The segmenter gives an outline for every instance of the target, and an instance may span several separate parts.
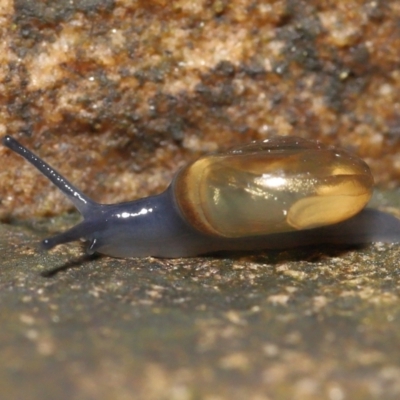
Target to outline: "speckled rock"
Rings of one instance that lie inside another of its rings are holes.
[[[159,191],[167,185],[174,170],[200,153],[275,134],[295,134],[340,144],[356,151],[369,162],[378,181],[395,185],[400,175],[399,149],[400,95],[400,73],[398,61],[400,44],[400,4],[395,1],[338,1],[334,2],[279,0],[265,2],[235,1],[159,1],[77,1],[39,2],[31,0],[5,0],[0,7],[1,48],[0,57],[0,76],[2,96],[0,100],[0,134],[13,134],[61,170],[73,181],[98,200],[108,202],[130,199]],[[19,159],[0,148],[0,158],[7,167],[0,170],[0,218],[55,214],[72,207],[59,194]]]
[[[1,310],[0,349],[0,397],[9,400],[91,399],[102,400],[194,400],[239,400],[300,399],[304,400],[373,399],[396,400],[400,395],[400,278],[398,264],[400,249],[398,245],[375,244],[362,249],[337,249],[324,247],[291,251],[171,260],[149,258],[117,260],[108,257],[86,258],[79,243],[61,246],[49,253],[37,252],[36,242],[51,231],[73,222],[58,218],[41,220],[18,226],[0,225],[0,248],[2,256],[0,283]],[[394,206],[400,202],[398,192],[376,198],[381,204]]]

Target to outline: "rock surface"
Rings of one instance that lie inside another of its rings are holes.
[[[24,225],[0,225],[0,247],[3,259],[0,280],[1,316],[0,343],[0,392],[6,400],[88,399],[107,400],[124,399],[167,400],[318,399],[398,399],[400,395],[400,307],[399,246],[377,244],[361,249],[316,248],[291,251],[171,260],[149,258],[119,260],[106,257],[86,258],[79,243],[62,246],[49,253],[39,252],[35,246],[39,239],[74,222],[71,216],[56,219],[31,221]],[[376,196],[375,201],[386,206],[399,207],[400,196],[394,192]]]
[[[8,133],[16,136],[56,167],[91,196],[102,202],[113,202],[136,198],[164,189],[177,168],[201,153],[276,134],[294,134],[339,144],[356,151],[370,163],[377,181],[395,185],[399,178],[400,72],[399,66],[400,30],[400,2],[343,0],[334,2],[279,0],[265,2],[233,1],[153,1],[91,0],[40,2],[29,0],[5,0],[0,7],[0,77],[2,96],[0,100],[0,135]],[[56,214],[72,207],[58,192],[20,160],[0,148],[0,161],[8,167],[0,170],[0,218]]]

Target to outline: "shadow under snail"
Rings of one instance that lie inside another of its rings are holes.
[[[116,257],[187,257],[223,251],[241,251],[290,248],[318,244],[362,244],[376,241],[389,242],[400,242],[400,220],[386,213],[365,207],[373,192],[373,178],[369,168],[364,161],[346,151],[301,138],[280,136],[234,148],[223,153],[207,155],[191,163],[177,172],[168,188],[163,193],[129,202],[113,204],[99,204],[90,199],[50,166],[11,137],[3,137],[3,144],[26,159],[44,175],[68,197],[83,216],[83,221],[65,232],[46,239],[42,243],[43,249],[50,249],[60,244],[82,239],[88,242],[87,254],[96,252]]]

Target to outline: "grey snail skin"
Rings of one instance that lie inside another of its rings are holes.
[[[369,168],[364,161],[342,149],[332,147],[298,137],[279,136],[231,149],[223,153],[207,155],[179,170],[166,190],[161,194],[132,201],[114,204],[99,204],[90,199],[54,169],[9,135],[3,138],[4,145],[26,159],[66,195],[83,216],[83,221],[66,231],[44,240],[41,247],[48,250],[60,244],[82,239],[87,241],[87,254],[100,253],[115,257],[188,257],[224,251],[251,251],[269,249],[280,249],[321,244],[362,244],[376,241],[387,242],[400,242],[400,220],[381,211],[364,208],[372,195],[373,187],[373,178]]]

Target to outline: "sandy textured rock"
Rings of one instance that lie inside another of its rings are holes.
[[[400,4],[395,1],[339,1],[333,2],[280,0],[264,2],[235,1],[101,1],[91,0],[44,2],[29,0],[5,1],[0,6],[1,51],[0,56],[0,134],[13,134],[63,172],[74,182],[99,201],[110,202],[129,199],[158,191],[165,187],[176,168],[203,152],[277,134],[295,134],[340,144],[356,151],[370,163],[378,182],[395,184],[400,176],[399,150],[400,88],[399,52],[400,46]],[[59,194],[19,159],[1,148],[0,218],[59,213],[70,206]]]
[[[0,247],[2,256],[0,286],[1,309],[0,350],[0,392],[6,400],[94,399],[101,400],[189,400],[198,399],[239,400],[300,399],[304,400],[371,399],[394,400],[400,398],[400,277],[398,269],[400,246],[376,244],[363,249],[343,250],[325,247],[303,250],[170,260],[149,258],[119,260],[106,257],[84,258],[80,243],[61,246],[49,253],[37,252],[36,243],[48,231],[73,222],[58,218],[24,226],[0,225]],[[397,193],[377,197],[381,204],[396,206],[400,201]]]

